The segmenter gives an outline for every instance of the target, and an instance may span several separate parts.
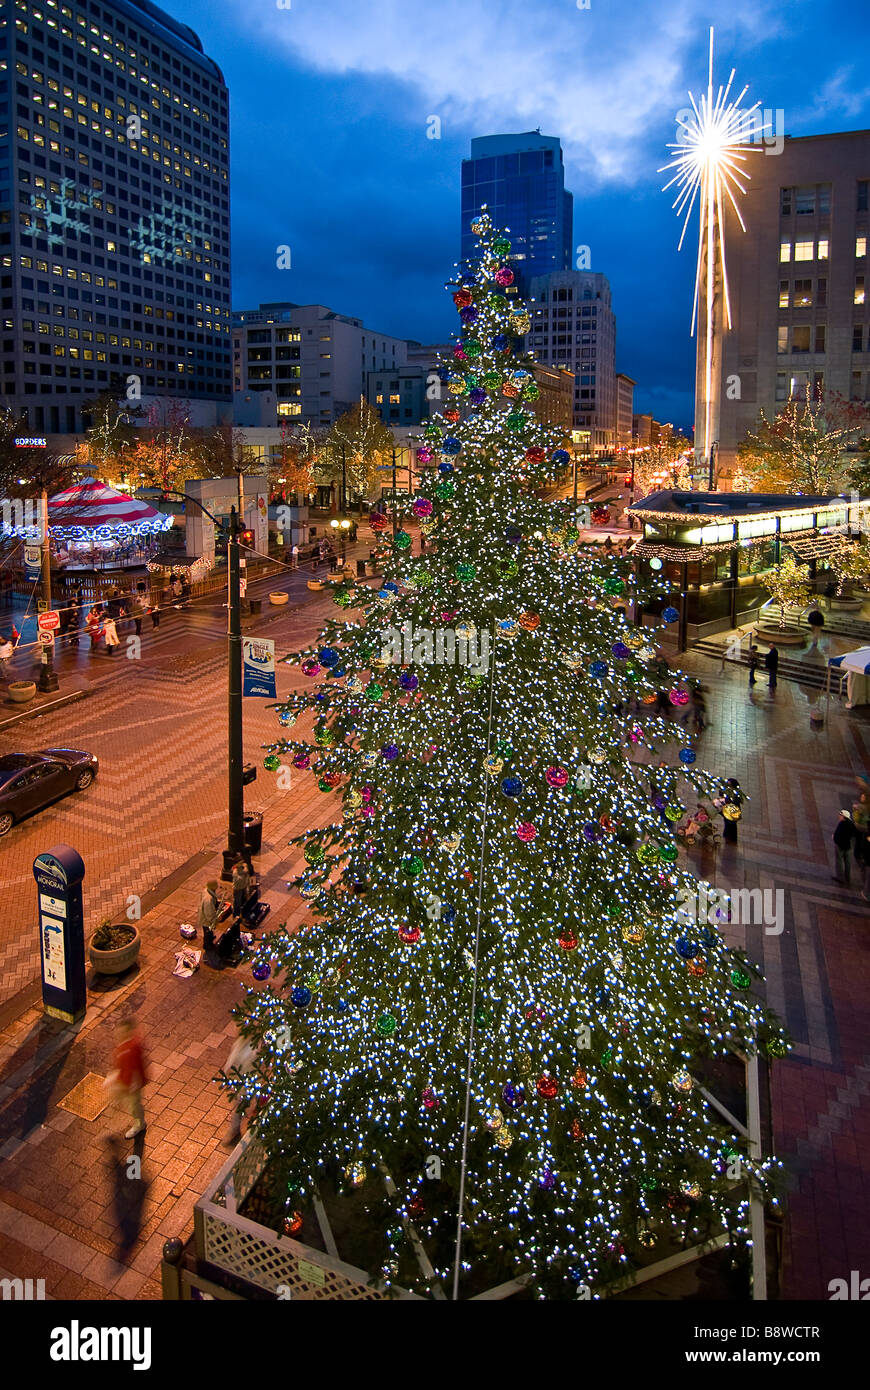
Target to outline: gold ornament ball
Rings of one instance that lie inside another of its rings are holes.
[[[502,1127],[496,1133],[496,1141],[499,1146],[506,1150],[510,1148],[513,1142],[513,1137],[510,1132],[506,1127]]]

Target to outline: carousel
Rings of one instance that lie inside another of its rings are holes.
[[[173,515],[164,515],[146,503],[119,491],[96,479],[88,479],[48,499],[48,527],[52,550],[52,567],[63,588],[71,586],[99,589],[123,578],[128,583],[138,570],[143,576],[159,551],[163,540],[173,523]]]

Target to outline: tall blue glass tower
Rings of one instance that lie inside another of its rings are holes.
[[[572,269],[573,215],[573,195],[564,188],[564,167],[560,140],[533,132],[511,135],[497,135],[474,138],[471,143],[471,157],[462,161],[461,220],[461,260],[464,267],[472,261],[477,243],[471,231],[472,220],[485,204],[496,227],[509,227],[512,246],[510,258],[520,291],[526,291],[531,276]]]

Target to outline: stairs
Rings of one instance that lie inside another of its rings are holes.
[[[804,660],[800,654],[789,655],[789,649],[781,647],[778,669],[778,679],[792,681],[808,688],[823,691],[826,687],[828,670],[825,658],[817,655],[812,660]],[[727,650],[727,643],[708,638],[693,645],[690,649],[721,663]],[[841,683],[845,689],[845,675],[840,673],[834,668],[831,672],[831,694],[840,694]],[[743,649],[738,660],[726,658],[726,665],[730,667],[737,665],[748,668],[749,663],[747,651]],[[759,664],[756,679],[760,686],[766,687],[768,677],[763,664]],[[761,646],[762,657],[766,652],[766,648]],[[825,631],[834,631],[826,627]]]

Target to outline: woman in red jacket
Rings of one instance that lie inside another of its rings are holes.
[[[129,1018],[121,1021],[119,1027],[120,1041],[115,1054],[115,1066],[117,1073],[118,1085],[131,1112],[133,1124],[124,1136],[128,1139],[135,1137],[146,1128],[142,1099],[142,1089],[148,1081],[141,1040],[137,1032],[135,1020]]]

